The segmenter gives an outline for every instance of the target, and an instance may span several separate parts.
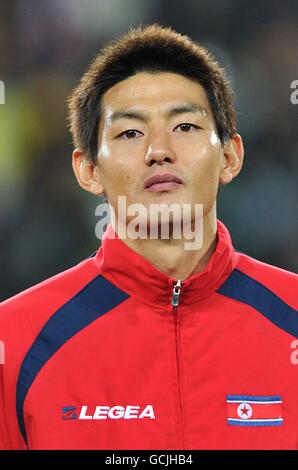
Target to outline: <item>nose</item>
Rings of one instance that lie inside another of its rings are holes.
[[[164,134],[160,132],[153,134],[155,135],[151,135],[149,143],[145,157],[145,162],[147,166],[151,166],[155,163],[159,165],[163,165],[165,163],[173,163],[177,160],[174,152],[171,148],[168,142],[167,138]]]

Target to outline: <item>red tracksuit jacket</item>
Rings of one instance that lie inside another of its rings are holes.
[[[0,338],[6,362],[0,366],[0,449],[298,449],[298,344],[297,275],[258,261],[234,250],[227,228],[218,220],[218,240],[216,249],[205,270],[180,283],[157,270],[145,259],[130,249],[118,238],[112,239],[113,230],[109,225],[98,253],[74,267],[2,303],[0,310]]]

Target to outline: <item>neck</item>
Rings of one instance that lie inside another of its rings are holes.
[[[186,250],[184,245],[190,241],[183,238],[179,239],[135,239],[127,238],[122,241],[133,250],[145,258],[159,270],[175,280],[186,280],[189,276],[203,271],[215,250],[217,242],[217,224],[215,208],[203,217],[203,241],[199,249],[191,250]]]

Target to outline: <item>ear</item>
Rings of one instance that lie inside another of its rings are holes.
[[[72,156],[72,166],[77,180],[80,186],[85,190],[92,193],[97,196],[98,196],[104,193],[104,188],[101,182],[98,166],[87,157],[79,148],[78,148],[73,151]]]
[[[223,146],[223,153],[222,158],[223,158],[219,181],[221,185],[225,185],[229,183],[238,175],[241,170],[243,164],[244,154],[244,149],[242,139],[239,134],[235,134],[235,136],[230,138]]]

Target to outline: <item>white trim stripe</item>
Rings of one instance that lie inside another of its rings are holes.
[[[283,418],[279,418],[271,419],[267,418],[253,419],[242,419],[228,418],[228,421],[239,422],[260,422],[264,421],[269,422],[282,422],[283,420]]]

